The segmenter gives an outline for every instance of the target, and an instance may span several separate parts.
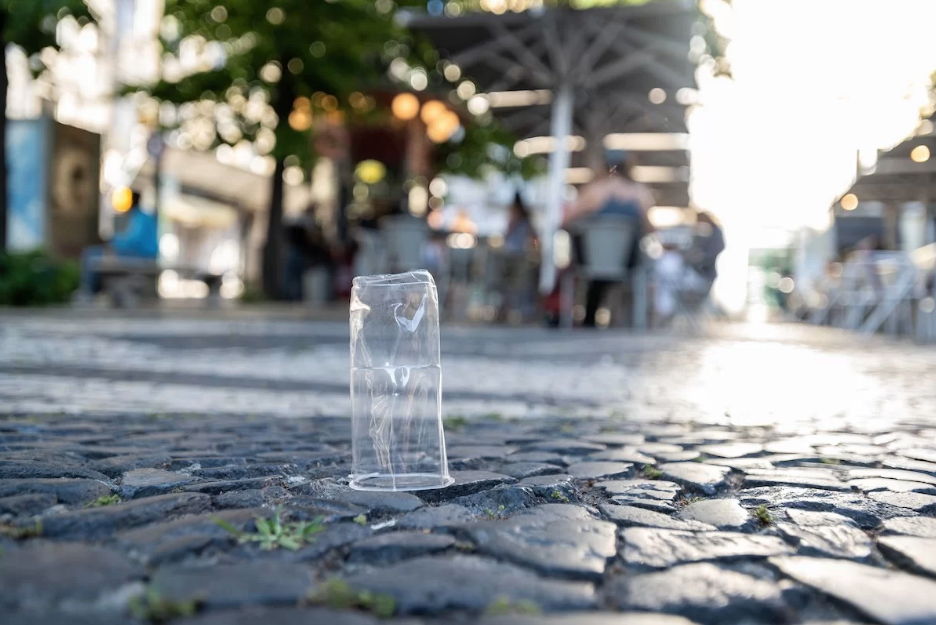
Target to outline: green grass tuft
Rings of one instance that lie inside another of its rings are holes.
[[[368,522],[367,516],[363,513],[353,518],[353,522],[361,526],[366,526]]]
[[[393,616],[396,610],[396,603],[394,598],[388,595],[366,591],[357,591],[343,580],[334,578],[327,581],[315,591],[306,598],[310,603],[326,605],[333,609],[340,610],[356,609],[370,613],[380,618],[389,618]]]
[[[645,465],[642,469],[641,474],[644,478],[653,480],[660,479],[664,473],[657,468],[651,465]]]
[[[103,507],[118,504],[122,502],[120,496],[116,494],[105,495],[85,504],[84,508],[90,508]]]
[[[452,415],[444,418],[444,427],[452,431],[461,431],[466,427],[468,420],[464,415]]]
[[[568,503],[570,501],[568,497],[557,489],[551,491],[549,496],[552,500],[559,501],[564,503]]]
[[[315,543],[316,535],[326,530],[323,524],[323,517],[318,517],[309,522],[283,522],[281,514],[281,509],[277,507],[272,518],[255,517],[256,533],[250,533],[239,530],[220,518],[213,518],[214,522],[231,534],[242,544],[250,542],[257,542],[262,549],[269,550],[283,548],[293,551],[300,549],[306,543]]]
[[[177,618],[193,616],[198,610],[202,602],[199,598],[182,601],[173,601],[163,598],[155,588],[149,586],[143,594],[132,598],[129,604],[131,614],[136,618],[154,624],[162,624]]]
[[[761,504],[754,509],[752,514],[762,525],[766,526],[770,525],[774,522],[774,518],[769,511],[766,504]]]
[[[17,526],[0,523],[0,535],[15,540],[25,540],[31,538],[42,537],[42,522],[38,520],[33,525],[21,526]]]
[[[523,615],[536,616],[541,614],[541,608],[536,604],[528,600],[520,600],[513,603],[509,597],[501,595],[485,609],[485,614],[492,616],[511,615]]]

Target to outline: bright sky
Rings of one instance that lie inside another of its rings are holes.
[[[742,278],[741,255],[747,256],[747,247],[763,245],[771,228],[794,230],[803,226],[826,227],[829,205],[848,188],[855,175],[858,149],[891,147],[914,132],[922,110],[930,105],[930,77],[936,68],[936,39],[932,35],[932,24],[936,23],[936,0],[735,0],[730,7],[721,0],[707,0],[703,6],[715,19],[719,30],[732,39],[727,52],[734,80],[699,75],[701,105],[690,117],[692,150],[693,198],[698,205],[713,210],[723,221],[731,249],[736,282]]]

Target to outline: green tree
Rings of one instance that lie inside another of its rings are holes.
[[[357,92],[379,76],[388,45],[392,47],[405,34],[393,19],[397,4],[389,0],[285,0],[262,2],[254,0],[166,0],[166,19],[163,30],[164,50],[178,56],[183,46],[204,48],[221,45],[224,59],[208,69],[179,77],[164,73],[162,82],[147,89],[154,98],[179,104],[204,101],[218,103],[226,113],[223,121],[214,116],[216,135],[213,143],[236,143],[244,138],[268,147],[276,163],[272,177],[267,237],[263,252],[263,289],[269,297],[280,297],[284,174],[288,159],[308,163],[313,115],[334,114],[346,104],[368,108],[368,98]],[[274,114],[262,119],[250,115],[244,101],[258,95]]]
[[[0,125],[0,187],[0,252],[5,250],[7,235],[7,207],[8,201],[7,190],[6,141],[6,111],[8,84],[6,65],[6,47],[11,44],[21,47],[31,59],[31,65],[35,73],[40,73],[44,70],[38,58],[38,53],[47,47],[57,47],[56,32],[58,22],[70,15],[82,22],[93,18],[83,0],[0,0],[0,35],[3,39],[0,43],[0,109],[3,113],[3,121]]]

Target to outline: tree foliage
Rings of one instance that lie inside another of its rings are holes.
[[[163,47],[167,53],[184,61],[185,54],[214,53],[214,65],[182,69],[184,76],[167,75],[149,91],[158,99],[179,103],[207,100],[233,105],[229,110],[244,137],[254,140],[261,129],[269,126],[276,138],[273,154],[279,159],[292,155],[303,157],[307,152],[313,117],[347,108],[352,94],[380,76],[382,55],[386,46],[406,34],[393,22],[392,3],[369,0],[280,0],[274,4],[251,0],[167,0],[165,24],[162,30]],[[242,99],[259,91],[274,110],[277,118],[265,124],[254,116],[245,115]],[[290,122],[289,116],[296,104],[309,102],[311,107]],[[237,143],[239,133],[218,134],[218,142]]]
[[[56,29],[59,21],[69,16],[76,18],[82,24],[93,19],[84,0],[0,0],[0,11],[3,15],[2,34],[4,43],[12,43],[24,49],[27,55],[33,55],[48,47],[56,47]]]
[[[520,158],[515,154],[513,149],[516,139],[514,135],[500,126],[494,119],[487,124],[482,124],[469,122],[465,127],[463,136],[437,146],[435,153],[436,168],[441,172],[477,178],[483,178],[486,172],[493,169],[501,171],[508,175],[519,175],[527,179],[546,172],[546,159],[541,157],[532,157]]]

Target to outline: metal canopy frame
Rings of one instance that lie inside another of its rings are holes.
[[[671,94],[684,87],[695,88],[694,68],[688,59],[692,25],[700,15],[693,0],[658,0],[639,6],[608,7],[583,10],[555,9],[503,14],[471,13],[457,18],[408,15],[407,26],[430,37],[445,58],[457,65],[486,92],[548,89],[553,93],[550,105],[495,111],[510,129],[522,136],[542,135],[547,125],[556,147],[550,154],[548,203],[542,222],[540,291],[549,294],[555,285],[554,234],[560,226],[565,172],[571,157],[563,138],[578,131],[586,137],[591,162],[601,158],[601,138],[613,132],[629,131],[631,126],[665,128],[669,131],[684,131],[684,108],[672,104],[652,105],[647,96],[653,88],[662,87]]]

